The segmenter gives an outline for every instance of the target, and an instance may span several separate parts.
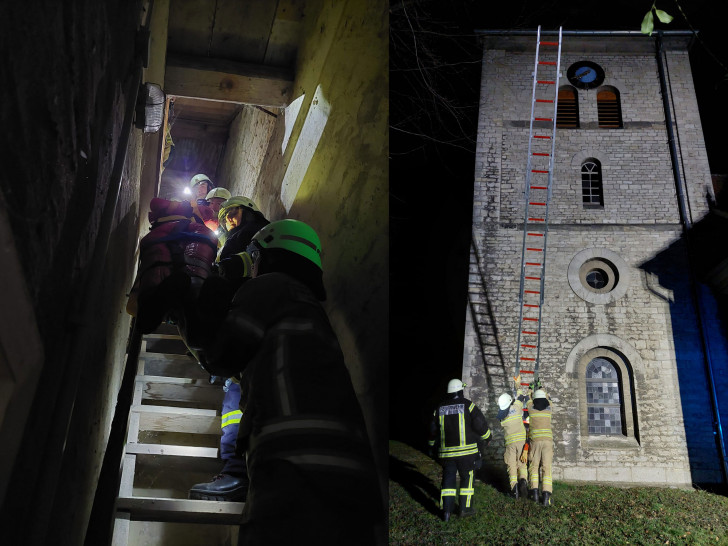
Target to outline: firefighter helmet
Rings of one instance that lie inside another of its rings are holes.
[[[208,176],[200,173],[193,176],[190,180],[189,184],[190,188],[193,188],[200,183],[205,182],[209,185],[210,188],[214,187],[214,185]]]
[[[226,189],[221,187],[217,187],[212,189],[206,196],[206,200],[210,201],[209,200],[213,198],[220,198],[226,200],[231,199],[231,193]]]
[[[455,393],[461,390],[465,387],[465,385],[461,380],[457,379],[453,379],[448,382],[447,392],[450,393]]]
[[[534,401],[536,399],[546,399],[547,397],[545,392],[543,389],[539,389],[534,392],[533,397]]]
[[[498,405],[501,410],[505,410],[506,409],[510,406],[513,401],[513,397],[509,394],[508,393],[505,393],[501,394],[498,400]]]
[[[218,214],[218,218],[220,226],[224,226],[225,224],[224,220],[228,212],[233,209],[239,207],[244,207],[254,212],[262,214],[254,202],[250,198],[243,196],[232,196],[222,203]]]
[[[301,256],[314,264],[322,270],[321,257],[321,245],[319,237],[313,228],[301,221],[290,219],[285,219],[268,224],[252,237],[252,241],[262,249],[282,249]]]

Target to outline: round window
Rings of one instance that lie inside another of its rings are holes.
[[[614,289],[618,282],[619,277],[617,268],[609,261],[603,258],[594,258],[582,264],[579,271],[579,277],[582,284],[586,289],[596,293],[605,293]]]
[[[591,248],[580,251],[576,254],[569,265],[567,274],[569,283],[573,291],[581,298],[595,304],[605,304],[616,300],[625,294],[629,284],[629,268],[623,259],[615,252],[602,248]]]

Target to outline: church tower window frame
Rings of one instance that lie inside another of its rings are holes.
[[[603,181],[602,180],[602,164],[598,159],[591,157],[584,160],[581,165],[582,197],[582,206],[586,209],[604,209]]]
[[[580,435],[582,439],[582,446],[592,448],[613,448],[617,449],[633,447],[639,447],[639,430],[635,397],[635,380],[632,366],[626,356],[616,348],[605,346],[599,346],[586,351],[579,358],[577,367],[579,403]],[[587,391],[588,383],[587,372],[590,364],[597,359],[607,360],[614,368],[618,377],[617,384],[620,400],[621,434],[599,434],[590,432],[589,408],[596,405],[589,403]]]

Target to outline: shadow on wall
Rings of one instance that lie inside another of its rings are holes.
[[[504,383],[503,378],[507,378],[510,372],[506,370],[505,362],[499,341],[498,331],[487,288],[487,283],[482,260],[475,242],[476,235],[474,233],[471,242],[471,249],[470,278],[468,284],[468,313],[475,332],[477,344],[480,354],[480,362],[484,363],[483,373],[485,374],[488,392],[495,392],[492,371],[499,370],[501,378],[498,388],[502,388]]]
[[[717,300],[705,285],[697,284],[691,287],[691,272],[688,266],[689,250],[693,258],[693,271],[698,272],[698,281],[704,280],[704,272],[709,271],[709,262],[714,261],[717,255],[704,246],[701,236],[706,224],[697,223],[691,231],[689,249],[684,235],[651,259],[639,266],[647,273],[653,275],[659,280],[659,286],[648,287],[652,293],[669,303],[681,402],[692,480],[695,484],[708,485],[723,482],[719,437],[713,430],[714,417],[703,340],[703,334],[707,340],[721,417],[724,423],[728,415],[728,378],[725,373],[728,368],[728,352],[726,348],[726,327],[728,315],[725,295]],[[701,320],[697,321],[696,312],[699,297]],[[711,231],[711,240],[721,240],[717,233]],[[665,295],[665,288],[673,293],[671,298]]]

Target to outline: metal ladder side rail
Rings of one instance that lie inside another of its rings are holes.
[[[545,282],[545,265],[549,207],[553,177],[558,87],[562,38],[561,27],[558,42],[541,41],[541,29],[539,25],[537,33],[536,55],[534,65],[526,179],[524,191],[525,205],[519,292],[519,315],[515,372],[517,377],[520,373],[536,374],[539,366],[542,311]],[[540,45],[558,46],[556,61],[542,61],[540,49]],[[551,136],[535,135],[533,126],[535,121],[551,121]],[[556,66],[556,73],[554,80],[539,79],[538,66]],[[536,98],[538,85],[554,85],[554,99]],[[536,112],[536,107],[541,104],[553,104],[553,112],[550,118],[540,117]],[[548,169],[534,168],[533,157],[549,157]],[[551,140],[550,152],[534,151],[534,143]],[[546,185],[533,183],[534,175],[539,176],[547,174]],[[531,290],[526,285],[538,280],[539,290]],[[530,351],[535,350],[535,356],[522,356],[522,349]],[[527,363],[534,363],[533,370],[520,369]],[[538,309],[537,318],[530,316],[531,309]],[[540,257],[539,262],[529,256],[537,252]],[[539,303],[531,303],[537,294]],[[535,328],[529,328],[527,323],[534,323]],[[529,385],[531,382],[522,382],[521,385]],[[536,241],[541,241],[542,245],[538,247]],[[534,193],[541,199],[533,198]],[[530,237],[536,238],[530,243]]]

